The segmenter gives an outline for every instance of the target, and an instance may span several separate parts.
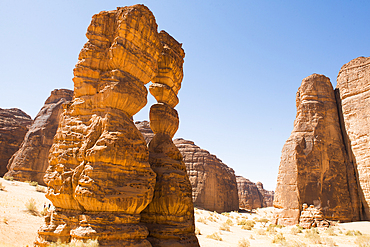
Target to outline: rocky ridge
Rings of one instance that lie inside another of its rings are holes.
[[[12,156],[19,148],[27,132],[29,127],[33,121],[30,116],[21,110],[16,108],[6,109],[0,109],[0,176],[4,176],[7,171],[7,165],[9,160]]]
[[[63,104],[67,103],[72,100],[73,95],[73,91],[65,89],[56,89],[53,90],[40,111],[37,115],[25,136],[21,146],[15,154],[11,158],[8,163],[8,171],[5,175],[13,178],[19,181],[35,181],[42,185],[44,185],[43,177],[48,166],[48,160],[49,150],[52,144],[58,126]]]
[[[334,91],[329,79],[322,75],[314,74],[304,79],[297,93],[296,101],[297,107],[297,115],[291,135],[283,147],[275,197],[274,206],[281,209],[277,217],[279,224],[288,225],[298,223],[302,205],[306,204],[313,205],[308,208],[315,207],[326,220],[354,221],[369,219],[370,187],[369,179],[370,169],[368,162],[367,148],[369,144],[368,115],[370,80],[370,58],[359,57],[342,66],[337,79],[337,87]]]

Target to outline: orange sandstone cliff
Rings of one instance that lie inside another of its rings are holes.
[[[158,34],[155,18],[148,8],[143,5],[135,5],[111,11],[103,11],[93,17],[86,34],[88,41],[79,54],[79,60],[74,70],[74,98],[72,102],[65,105],[49,156],[49,166],[43,179],[49,188],[46,197],[53,202],[55,209],[39,231],[36,245],[44,246],[59,239],[64,242],[97,238],[101,246],[157,246],[181,239],[177,246],[199,246],[194,233],[193,207],[191,201],[191,189],[185,172],[180,157],[172,147],[171,137],[177,130],[178,120],[173,101],[179,89],[182,78],[182,61],[181,46],[165,33]],[[158,95],[171,95],[162,99],[156,97],[159,103],[153,106],[151,112],[151,121],[157,137],[150,145],[149,150],[142,135],[133,123],[132,118],[147,102],[147,90],[145,86],[150,81],[165,85]],[[167,74],[166,61],[163,57],[166,52],[173,53],[180,53],[180,61],[176,60],[177,66]],[[146,208],[145,218],[139,214]]]

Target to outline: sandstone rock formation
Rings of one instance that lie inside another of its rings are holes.
[[[236,176],[237,186],[238,186],[239,206],[240,208],[250,210],[260,208],[264,207],[263,206],[263,199],[262,195],[256,185],[256,184],[245,178],[241,176]]]
[[[211,154],[207,151],[195,145],[193,141],[186,140],[179,138],[173,141],[183,156],[187,171],[192,187],[192,195],[194,206],[217,212],[235,211],[239,209],[238,202],[237,185],[234,170],[226,165],[214,155]],[[143,135],[147,143],[155,136],[150,128],[148,121],[138,121],[134,123]]]
[[[299,226],[300,226],[305,229],[309,229],[312,227],[328,227],[330,226],[330,222],[324,219],[323,213],[320,209],[316,208],[312,205],[311,204],[308,208],[307,204],[303,204],[303,207],[300,216],[299,222]]]
[[[369,151],[370,147],[370,75],[370,57],[360,57],[351,61],[343,66],[338,74],[336,90],[341,118],[343,134],[349,158],[350,165],[355,167],[357,176],[352,181],[358,180],[359,198],[362,205],[361,214],[362,219],[370,220],[370,155]]]
[[[195,228],[194,219],[194,208],[192,200],[191,187],[182,155],[172,140],[179,126],[179,119],[177,111],[174,108],[179,102],[177,94],[181,86],[183,75],[183,61],[185,54],[180,44],[172,37],[168,33],[161,31],[159,35],[163,48],[162,53],[158,62],[158,73],[153,80],[153,84],[149,86],[150,93],[154,96],[158,103],[153,105],[150,110],[150,126],[155,134],[148,144],[150,166],[157,175],[153,199],[145,209],[141,212],[142,220],[149,229],[148,239],[153,246],[161,247],[182,246],[200,246],[194,232]]]
[[[263,184],[261,182],[257,182],[256,185],[259,192],[262,196],[263,200],[262,205],[263,203],[263,207],[272,207],[273,205],[274,195],[274,191],[270,191],[266,190],[263,188]]]
[[[349,165],[348,157],[343,142],[334,92],[329,79],[323,75],[313,74],[303,80],[296,97],[297,113],[293,131],[283,148],[276,189],[275,193],[274,206],[282,209],[279,215],[278,223],[283,225],[298,224],[301,206],[305,203],[321,209],[324,217],[329,220],[351,221],[359,219],[359,203],[356,198],[357,190],[351,182],[355,172]]]
[[[239,209],[238,190],[234,170],[226,165],[214,155],[194,144],[194,142],[182,139],[175,139],[174,142],[182,154],[186,165],[192,187],[193,193],[192,191],[194,205],[198,207],[217,212],[236,211]]]
[[[158,61],[163,49],[155,18],[148,8],[142,5],[128,6],[112,11],[103,11],[93,16],[91,23],[86,34],[88,41],[80,52],[79,59],[74,70],[74,100],[65,106],[49,157],[49,165],[44,180],[48,187],[47,197],[51,200],[56,208],[50,219],[39,231],[36,245],[44,246],[59,239],[67,242],[72,241],[98,238],[100,246],[152,246],[147,239],[148,233],[147,227],[140,220],[140,214],[152,200],[156,175],[150,167],[148,150],[144,138],[133,123],[132,118],[147,102],[147,91],[145,84],[158,75]]]
[[[4,176],[7,171],[7,164],[9,160],[12,156],[19,148],[29,127],[32,123],[31,117],[21,110],[16,108],[6,109],[0,109],[0,176]]]
[[[52,91],[50,97],[46,100],[45,104],[35,118],[26,135],[20,148],[12,157],[9,161],[6,176],[10,176],[19,181],[35,181],[40,184],[44,185],[43,177],[48,166],[48,160],[49,150],[53,142],[54,136],[58,127],[59,119],[62,112],[62,105],[72,100],[73,95],[73,91],[65,89],[57,89]]]

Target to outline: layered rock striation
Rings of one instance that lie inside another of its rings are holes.
[[[148,228],[149,232],[148,239],[153,246],[161,247],[180,246],[200,246],[194,233],[195,229],[194,218],[194,208],[192,200],[192,190],[186,170],[182,155],[173,142],[172,139],[178,129],[179,121],[178,113],[174,108],[179,102],[177,95],[180,88],[183,76],[183,61],[185,54],[181,45],[172,37],[168,33],[161,31],[159,35],[163,49],[160,57],[158,61],[158,74],[152,79],[153,83],[149,88],[150,93],[155,97],[157,103],[151,106],[149,115],[151,128],[155,134],[148,144],[150,166],[157,175],[153,199],[145,209],[141,212],[142,220]]]
[[[44,185],[43,177],[48,166],[48,160],[49,150],[53,142],[54,136],[57,130],[63,104],[67,103],[72,100],[73,95],[73,91],[66,89],[56,89],[53,90],[40,111],[37,115],[25,136],[21,146],[17,152],[10,158],[8,165],[8,171],[6,175],[20,181],[35,181],[40,184]]]
[[[369,151],[370,147],[370,57],[360,57],[351,61],[343,66],[338,74],[337,81],[336,92],[341,119],[342,129],[346,149],[348,153],[349,161],[350,166],[356,170],[355,177],[352,179],[353,183],[352,187],[357,187],[359,192],[360,209],[361,219],[370,220],[370,155]],[[356,179],[358,182],[356,185]]]
[[[359,205],[357,196],[357,189],[351,181],[354,175],[354,170],[350,167],[347,153],[344,144],[339,119],[337,105],[333,89],[329,79],[323,75],[313,74],[303,80],[298,90],[296,98],[297,113],[293,131],[283,147],[277,182],[277,187],[275,193],[274,206],[281,209],[278,218],[278,224],[287,225],[298,224],[301,208],[304,203],[320,208],[325,218],[329,220],[351,221],[359,219]]]
[[[21,110],[16,108],[6,109],[0,109],[0,176],[4,176],[7,171],[7,165],[9,160],[12,156],[19,148],[27,132],[29,127],[33,122],[30,116]]]
[[[263,184],[261,182],[257,182],[256,185],[259,192],[262,195],[263,199],[263,207],[272,207],[273,205],[274,195],[274,191],[269,191],[264,189]]]
[[[181,138],[178,138],[173,141],[183,157],[192,188],[192,197],[194,206],[206,209],[212,211],[223,212],[239,210],[238,199],[238,189],[234,170],[226,165],[214,155],[210,154],[207,150],[201,149],[199,146],[195,145],[193,141],[185,140]],[[134,123],[142,133],[147,141],[148,143],[154,135],[151,129],[148,121],[139,121]]]
[[[274,191],[268,191],[263,188],[263,184],[260,182],[254,183],[247,179],[241,176],[236,176],[236,179],[238,188],[239,206],[240,208],[249,210],[266,207],[271,207],[273,201],[274,195]]]

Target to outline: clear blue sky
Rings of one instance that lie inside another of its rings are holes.
[[[313,73],[325,74],[336,86],[336,77],[342,65],[359,56],[370,56],[370,1],[315,1],[250,0],[236,1],[157,1],[144,2],[154,14],[160,30],[164,29],[181,42],[186,53],[184,68],[185,75],[179,95],[180,103],[177,107],[180,117],[180,128],[176,136],[192,140],[199,146],[215,154],[236,172],[254,182],[261,181],[267,189],[274,191],[282,147],[292,131],[296,112],[295,96],[302,79]],[[27,1],[1,0],[0,5],[0,42],[1,46],[0,65],[0,108],[18,107],[34,117],[54,88],[66,88],[73,89],[72,72],[81,48],[86,41],[85,33],[94,13],[143,2],[83,0],[75,1]],[[150,95],[149,105],[135,116],[135,120],[148,119],[149,106],[155,102]]]

